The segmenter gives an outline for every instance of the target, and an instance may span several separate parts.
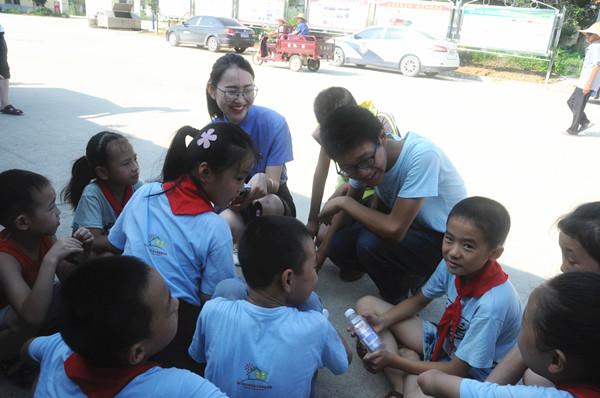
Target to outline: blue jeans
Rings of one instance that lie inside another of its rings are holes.
[[[439,232],[413,222],[402,241],[398,242],[387,241],[370,231],[362,224],[355,222],[349,226],[341,229],[334,234],[327,254],[334,264],[343,269],[345,268],[357,271],[367,272],[379,289],[382,298],[391,303],[396,303],[407,297],[410,288],[418,288],[434,271],[442,258],[441,250],[443,234]]]
[[[232,300],[246,300],[248,296],[248,288],[246,283],[240,277],[234,277],[222,281],[216,286],[212,297],[221,297]],[[318,295],[314,292],[312,292],[307,301],[297,306],[296,308],[301,311],[316,310],[314,311],[323,312],[323,306]]]

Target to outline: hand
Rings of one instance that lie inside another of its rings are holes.
[[[384,368],[390,364],[394,355],[385,349],[381,349],[372,353],[368,353],[364,356],[363,361],[364,366],[368,371],[372,373],[376,373],[381,372]]]
[[[346,196],[349,191],[351,187],[350,183],[344,183],[338,187],[330,197],[329,200],[335,198],[335,197]]]
[[[361,315],[374,330],[378,334],[385,330],[387,327],[386,323],[384,319],[381,315],[374,314],[370,314],[366,313],[368,314],[361,314]]]
[[[582,88],[582,91],[584,95],[588,95],[590,93],[591,89],[590,87],[586,87]]]
[[[334,216],[342,209],[343,203],[348,199],[345,196],[341,197],[337,197],[330,200],[326,202],[318,216],[319,222],[328,225],[330,225]]]
[[[72,237],[76,239],[82,243],[82,248],[83,246],[84,250],[88,250],[91,246],[94,240],[94,236],[93,235],[87,228],[81,227],[80,227],[73,233]]]
[[[68,256],[74,253],[83,253],[83,246],[82,242],[77,239],[73,237],[69,237],[56,241],[50,249],[44,258],[44,260],[48,260],[57,263],[64,259]]]
[[[257,173],[252,177],[248,183],[251,189],[246,198],[251,202],[257,199],[259,199],[265,196],[269,193],[268,191],[269,177],[264,173]]]

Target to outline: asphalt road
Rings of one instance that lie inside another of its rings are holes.
[[[256,103],[275,109],[286,117],[292,131],[295,160],[288,165],[290,186],[298,206],[300,219],[306,219],[312,176],[319,148],[309,135],[316,125],[312,110],[312,102],[317,93],[328,86],[337,85],[347,87],[358,100],[372,99],[380,109],[393,113],[402,129],[417,132],[432,139],[450,156],[466,182],[469,194],[488,196],[502,202],[512,214],[512,228],[501,261],[509,265],[524,297],[541,278],[559,273],[560,255],[557,244],[556,219],[578,204],[599,199],[598,154],[600,150],[600,114],[597,103],[588,105],[588,117],[599,124],[581,137],[566,136],[563,132],[570,123],[570,113],[565,102],[571,91],[571,81],[548,85],[450,76],[407,78],[395,72],[349,67],[337,68],[324,64],[319,72],[291,72],[284,64],[255,66],[259,92]],[[171,135],[177,128],[187,124],[199,127],[208,122],[204,90],[212,63],[221,55],[191,47],[170,47],[162,36],[146,33],[88,28],[86,20],[20,16],[0,14],[0,24],[5,26],[12,74],[11,95],[13,104],[26,112],[22,117],[0,116],[0,169],[25,168],[48,175],[59,191],[68,179],[72,161],[83,154],[88,137],[102,130],[113,129],[129,135],[139,155],[144,181],[157,176]],[[355,363],[349,375],[334,379],[328,376],[320,378],[324,396],[370,397],[386,391],[385,382],[366,373]],[[374,289],[365,279],[347,290],[337,281],[333,267],[329,266],[322,272],[319,290],[327,305],[343,312],[355,298]],[[60,234],[69,233],[70,211],[65,206]],[[332,169],[327,188],[332,191],[335,178]],[[342,314],[333,316],[334,324],[343,325]],[[0,381],[0,395],[7,395],[9,390]]]

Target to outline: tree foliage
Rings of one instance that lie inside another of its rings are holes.
[[[563,29],[563,35],[571,35],[578,29],[586,28],[596,21],[598,10],[597,5],[595,0],[563,0],[562,3],[566,9],[566,14]]]
[[[44,7],[47,1],[48,0],[33,0],[33,3],[38,7]]]

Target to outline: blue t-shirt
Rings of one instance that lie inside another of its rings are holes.
[[[218,388],[208,381],[190,371],[174,368],[168,368],[154,367],[137,376],[120,391],[115,397],[119,398],[138,397],[181,397],[218,398],[227,397]],[[64,369],[64,363],[73,352],[63,340],[60,333],[49,336],[35,338],[28,347],[28,354],[32,359],[40,363],[40,372],[34,397],[46,398],[53,397],[61,398],[72,397],[86,397],[78,385],[67,376]]]
[[[389,136],[387,139],[404,140],[404,144],[396,162],[385,174],[382,182],[375,187],[376,194],[389,209],[393,208],[397,198],[425,198],[424,203],[416,217],[416,221],[439,232],[445,232],[447,218],[450,211],[455,204],[466,197],[466,190],[463,180],[454,166],[444,153],[429,140],[410,131],[404,138]],[[351,179],[351,185],[355,188],[364,187],[359,181]]]
[[[109,234],[109,242],[118,249],[123,250],[123,254],[135,256],[152,266],[161,274],[173,296],[200,307],[200,292],[211,296],[216,285],[223,280],[234,277],[233,243],[230,229],[225,220],[214,212],[209,212],[198,215],[174,215],[167,198],[160,183],[149,183],[138,189],[126,205]]]
[[[81,227],[97,229],[108,231],[116,221],[117,215],[106,198],[97,182],[93,181],[88,184],[84,189],[81,197],[75,210],[72,226],[74,232]],[[132,187],[134,191],[143,185],[143,182],[140,181]]]
[[[298,23],[294,32],[293,33],[300,35],[309,35],[309,28],[307,24],[307,23],[302,21]]]
[[[206,363],[205,377],[216,385],[232,398],[241,397],[247,398],[258,397],[310,397],[311,381],[317,368],[327,367],[335,374],[344,373],[348,367],[347,355],[339,336],[325,316],[315,311],[300,311],[294,308],[284,306],[273,308],[260,307],[244,300],[229,300],[221,298],[216,298],[207,302],[199,316],[193,339],[189,349],[190,356],[199,363]]]
[[[282,172],[280,180],[282,184],[287,182],[287,174],[285,163],[293,160],[292,140],[289,128],[287,122],[283,116],[273,110],[261,106],[253,105],[250,108],[245,118],[239,126],[248,133],[260,154],[260,158],[250,173],[250,176],[260,173],[264,173],[268,166],[283,166]]]
[[[462,299],[461,321],[456,333],[454,342],[455,348],[454,355],[471,366],[469,377],[479,380],[485,380],[491,371],[513,347],[516,343],[520,328],[522,312],[522,308],[518,295],[511,282],[507,281],[491,289],[479,298],[468,297]],[[447,306],[453,303],[457,296],[455,281],[456,276],[450,273],[444,260],[442,260],[433,274],[422,288],[422,294],[430,300],[447,294]],[[447,338],[442,349],[446,354],[450,354],[450,345]]]
[[[528,386],[522,385],[500,385],[487,382],[481,382],[464,378],[460,384],[460,398],[573,398],[573,395],[568,392],[551,387]]]

